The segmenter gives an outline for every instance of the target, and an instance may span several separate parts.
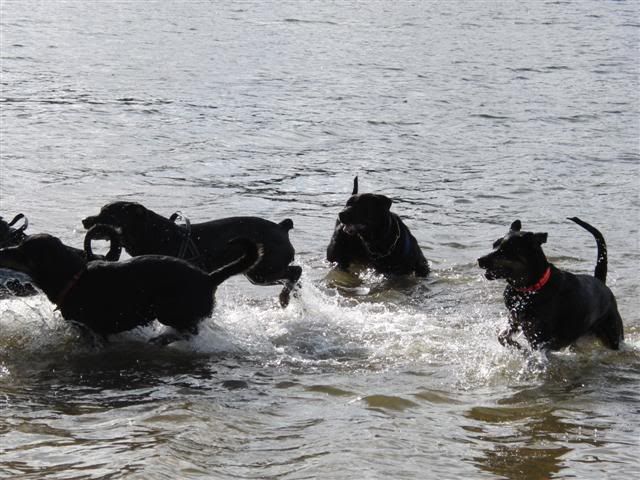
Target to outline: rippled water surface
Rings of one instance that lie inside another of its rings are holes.
[[[115,337],[101,348],[84,341],[43,296],[0,300],[0,478],[336,478],[632,478],[640,475],[639,161],[640,111],[639,89],[640,4],[634,1],[316,2],[13,1],[0,2],[1,90],[0,214],[8,218],[21,211],[30,218],[30,232],[49,232],[79,247],[85,234],[79,221],[113,199],[136,200],[166,216],[179,209],[194,222],[238,214],[295,220],[291,235],[303,273],[301,290],[286,311],[277,306],[277,287],[255,287],[240,276],[220,286],[216,310],[197,338],[162,349],[145,343],[161,328],[156,325]],[[506,323],[501,283],[485,281],[475,262],[517,217],[528,230],[549,232],[546,254],[557,266],[576,272],[592,272],[596,255],[594,238],[565,218],[577,215],[602,229],[609,245],[609,280],[625,323],[626,344],[613,353],[590,341],[549,356],[505,350],[495,339]],[[323,256],[337,215],[358,173],[362,191],[386,193],[421,244],[433,270],[428,280],[388,280],[366,271],[357,276],[331,271]]]

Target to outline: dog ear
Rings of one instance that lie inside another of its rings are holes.
[[[128,207],[128,211],[132,214],[137,217],[142,217],[144,216],[146,212],[146,208],[142,205],[137,203],[133,203]]]
[[[376,195],[376,198],[379,204],[385,211],[389,211],[391,207],[392,203],[391,199],[383,195]]]
[[[518,232],[521,230],[522,226],[520,220],[516,220],[511,224],[510,229],[510,231],[517,232]]]
[[[352,195],[354,195],[358,194],[358,178],[359,177],[355,176],[353,182],[353,188]]]
[[[535,242],[539,245],[546,243],[548,235],[546,232],[544,233],[535,233],[533,236]]]

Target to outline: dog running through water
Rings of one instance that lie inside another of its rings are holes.
[[[176,214],[170,218],[166,218],[136,202],[116,201],[103,206],[97,215],[86,217],[83,221],[84,227],[88,229],[97,224],[106,224],[118,229],[121,234],[124,249],[132,256],[152,254],[172,256],[184,259],[207,272],[215,271],[242,255],[246,245],[241,242],[228,243],[233,239],[242,238],[263,245],[263,255],[247,269],[242,272],[253,283],[259,285],[269,285],[282,284],[283,288],[279,296],[280,305],[285,308],[289,303],[291,293],[297,284],[302,272],[301,266],[290,265],[294,258],[295,251],[289,239],[288,233],[293,227],[293,222],[289,219],[276,223],[257,217],[231,217],[200,223],[189,224],[187,229],[175,223]]]
[[[493,244],[494,251],[478,259],[479,266],[484,269],[487,280],[504,279],[508,282],[504,292],[505,304],[510,314],[509,327],[498,336],[501,344],[521,348],[512,336],[521,329],[528,342],[535,348],[549,350],[559,350],[574,343],[580,337],[591,334],[599,338],[606,347],[617,350],[624,338],[622,322],[613,293],[606,285],[607,263],[607,252],[604,237],[597,229],[574,216],[571,220],[591,233],[596,239],[598,254],[594,276],[573,274],[559,269],[548,262],[541,245],[547,241],[547,233],[537,233],[522,231],[519,219],[513,222],[508,233]]]
[[[241,273],[255,265],[262,257],[262,246],[245,239],[235,239],[230,242],[230,247],[241,247],[244,253],[221,268],[208,274],[181,259],[158,255],[144,255],[121,262],[90,261],[70,250],[57,238],[45,234],[28,236],[20,245],[0,250],[0,267],[13,269],[28,274],[52,302],[57,305],[63,317],[67,320],[78,322],[96,333],[104,336],[129,330],[149,323],[155,320],[174,329],[178,334],[165,334],[154,340],[158,343],[165,344],[197,333],[200,321],[210,316],[214,305],[214,293],[219,285],[233,275]],[[88,232],[98,238],[106,236],[116,239],[118,234],[112,227],[98,225]]]

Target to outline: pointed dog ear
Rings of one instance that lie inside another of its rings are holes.
[[[392,201],[391,199],[383,195],[376,195],[376,198],[379,204],[385,211],[389,211],[393,202]]]
[[[546,243],[548,235],[546,232],[544,233],[535,233],[533,236],[535,242],[539,245]]]
[[[522,226],[520,220],[516,220],[511,224],[510,229],[510,231],[517,232],[518,232],[521,230]]]

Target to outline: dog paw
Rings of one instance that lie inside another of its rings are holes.
[[[285,288],[280,292],[279,297],[279,302],[282,308],[286,308],[289,305],[290,301],[290,290]]]

